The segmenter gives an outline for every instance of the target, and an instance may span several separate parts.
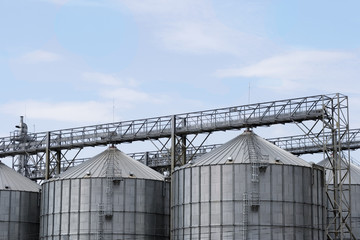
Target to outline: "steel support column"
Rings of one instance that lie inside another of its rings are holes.
[[[50,177],[50,164],[51,160],[50,143],[50,132],[47,132],[46,139],[46,146],[45,163],[45,180],[48,180]]]
[[[328,211],[328,223],[326,230],[327,239],[334,240],[356,239],[352,232],[351,223],[351,182],[350,159],[350,150],[344,150],[342,146],[343,143],[348,143],[350,138],[349,131],[349,124],[348,97],[337,94],[332,100],[331,104],[324,104],[324,115],[323,120],[324,136],[323,140],[324,152],[324,158],[328,158],[331,166],[329,170],[332,174],[332,179],[328,179],[326,182],[326,192],[329,204]],[[331,137],[327,136],[325,138],[325,132],[331,132]]]

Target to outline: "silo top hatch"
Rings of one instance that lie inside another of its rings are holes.
[[[134,159],[128,156],[113,146],[111,146],[106,150],[92,158],[83,163],[71,168],[63,173],[59,175],[59,179],[91,178],[109,177],[109,168],[112,169],[112,175],[115,177],[132,178],[145,179],[160,180],[164,180],[164,177],[159,173],[149,167]]]
[[[31,180],[23,176],[12,169],[1,162],[0,163],[0,190],[22,191],[33,192],[39,192],[41,187],[37,184]]]
[[[257,161],[270,164],[276,164],[293,165],[311,167],[311,165],[304,160],[284,150],[272,143],[258,136],[250,130],[246,130],[240,135],[231,140],[219,147],[195,160],[193,163],[185,165],[184,167],[211,165],[228,164],[251,163],[253,157],[257,158]]]

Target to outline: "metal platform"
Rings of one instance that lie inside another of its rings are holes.
[[[35,154],[41,152],[45,152],[47,147],[53,150],[61,150],[127,142],[140,141],[151,139],[167,138],[171,137],[172,126],[171,121],[173,116],[159,117],[105,124],[58,130],[47,132],[33,133],[29,133],[25,140],[18,137],[15,133],[13,136],[0,138],[0,157],[12,156],[24,154]],[[292,99],[224,108],[181,114],[176,115],[176,125],[175,127],[177,135],[184,135],[244,128],[277,124],[298,121],[314,120],[322,118],[325,115],[323,105],[329,104],[332,100],[333,96],[321,95],[309,97]],[[47,144],[47,136],[49,132],[50,136],[49,147]]]
[[[276,140],[278,144],[282,144],[294,146],[298,142],[298,147],[294,147],[293,151],[298,150],[299,146],[308,151],[319,151],[321,145],[325,157],[330,159],[333,175],[337,177],[330,183],[326,183],[327,196],[330,203],[329,214],[332,218],[326,229],[327,239],[354,239],[349,222],[351,216],[349,199],[350,189],[343,188],[344,180],[350,177],[350,163],[346,169],[340,167],[340,160],[350,161],[350,151],[344,151],[351,141],[351,136],[349,130],[349,123],[348,96],[338,94],[320,95],[267,102],[173,115],[74,128],[58,130],[48,132],[19,134],[19,132],[7,137],[0,138],[0,158],[13,156],[13,167],[18,171],[29,176],[41,174],[40,170],[45,168],[45,180],[73,165],[77,154],[73,159],[67,160],[65,156],[68,151],[76,148],[78,152],[87,147],[128,142],[166,139],[165,144],[158,150],[162,151],[168,148],[171,158],[171,172],[178,166],[186,163],[186,161],[196,156],[211,132],[290,123],[297,125],[303,132],[304,136],[291,137],[282,141]],[[189,158],[187,149],[193,147],[193,140],[200,134],[208,134],[198,148],[197,147]]]

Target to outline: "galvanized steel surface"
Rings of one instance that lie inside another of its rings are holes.
[[[360,200],[359,202],[360,196],[360,168],[357,164],[350,163],[351,179],[351,198],[350,196],[351,204],[351,222],[352,232],[356,238],[356,239],[360,239]],[[333,174],[331,170],[329,169],[330,167],[330,163],[328,159],[325,159],[318,163],[320,165],[325,167],[326,175],[326,179],[330,184],[333,178]],[[344,188],[349,188],[348,182],[348,178],[346,178]],[[345,167],[345,163],[342,159],[341,163],[341,167]],[[329,216],[329,219],[331,219],[331,216]],[[332,184],[329,185],[332,186]]]
[[[0,240],[17,240],[21,239],[32,240],[39,240],[39,222],[40,210],[39,193],[34,192],[16,191],[12,191],[0,190]]]
[[[324,173],[322,167],[314,166],[266,141],[250,131],[245,131],[244,133],[220,147],[190,163],[174,171],[172,189],[174,198],[172,200],[172,229],[171,233],[174,240],[197,239],[229,239],[236,240],[257,239],[281,240],[296,239],[314,239],[323,240],[325,236],[326,214],[326,199],[324,185]]]
[[[107,182],[107,178],[89,178],[87,179],[68,179],[46,182],[43,186],[43,193],[42,195],[40,239],[120,239],[156,239],[163,240],[168,239],[169,235],[169,205],[169,183],[161,181],[138,179],[131,179],[125,178],[117,184],[113,185],[113,194],[112,199],[113,205],[112,218],[102,218],[101,213],[100,204],[105,203],[107,198],[106,192]],[[104,221],[100,230],[101,223],[98,221]],[[98,237],[101,232],[103,238]]]
[[[251,164],[227,164],[196,167],[181,169],[174,173],[174,179],[173,192],[175,197],[172,202],[173,223],[172,234],[174,240],[193,239],[227,239],[238,240],[243,239],[244,229],[244,193],[251,192],[249,188],[251,184]],[[321,170],[298,166],[280,165],[271,164],[260,174],[260,192],[258,209],[249,208],[246,226],[248,239],[269,239],[273,240],[304,239],[324,239],[324,233],[326,211],[325,207],[326,201],[323,186],[323,174]]]
[[[259,157],[266,158],[266,163],[271,163],[291,165],[305,166],[310,167],[311,165],[307,162],[296,156],[280,148],[255,134],[251,131],[245,131],[244,133],[226,143],[210,152],[200,157],[190,164],[185,165],[184,167],[211,165],[225,164],[229,162],[229,158],[234,163],[250,163],[250,157],[248,145],[248,141],[249,139],[254,142],[255,146],[259,151],[258,153]]]
[[[350,164],[351,174],[351,184],[360,184],[360,167],[357,165],[352,163],[347,163],[343,160],[341,160],[341,168],[343,169],[345,168]],[[331,166],[329,159],[325,159],[317,163],[319,165],[324,167],[326,171],[326,180],[329,184],[331,183],[333,178],[333,174]],[[349,182],[348,176],[345,176],[345,184],[348,184]],[[344,170],[341,171],[343,177],[344,176],[346,172],[345,170]]]
[[[1,162],[0,163],[0,190],[7,190],[20,191],[39,192],[41,188],[39,185],[27,178],[16,172],[12,169]]]
[[[40,200],[40,186],[16,172],[2,163],[0,163],[0,240],[17,240],[21,239],[32,240],[38,240],[39,232]]]
[[[40,239],[85,239],[109,239],[168,240],[169,236],[170,196],[170,183],[165,181],[162,175],[122,153],[114,147],[110,148],[92,159],[62,174],[58,178],[45,182],[42,187],[40,235]]]
[[[72,179],[87,177],[97,178],[98,177],[106,177],[107,161],[110,160],[114,162],[114,167],[115,171],[123,177],[134,177],[140,179],[145,179],[164,180],[163,176],[158,172],[135,160],[131,158],[119,150],[115,147],[110,147],[101,153],[81,164],[71,168],[65,172],[59,175],[59,179],[67,179],[74,178]]]

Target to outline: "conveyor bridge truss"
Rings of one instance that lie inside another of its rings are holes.
[[[350,142],[348,97],[341,94],[329,94],[282,100],[202,111],[166,116],[104,124],[36,133],[28,133],[25,137],[16,133],[9,137],[0,137],[0,158],[13,156],[13,168],[22,173],[28,173],[30,178],[49,178],[74,164],[77,154],[70,161],[65,157],[69,150],[75,150],[79,152],[86,147],[148,140],[161,142],[161,147],[157,150],[169,152],[171,163],[171,172],[177,166],[181,165],[191,160],[203,150],[208,136],[213,132],[290,123],[296,124],[305,135],[274,140],[277,145],[295,146],[299,142],[298,154],[305,153],[301,147],[311,145],[313,152],[323,152],[325,158],[329,158],[334,177],[331,182],[326,183],[327,194],[330,204],[329,212],[331,219],[326,229],[327,239],[355,239],[351,231],[350,220],[351,216],[350,189],[346,187],[345,180],[350,179]],[[200,134],[206,135],[199,147],[194,147],[194,140]],[[345,167],[340,163],[342,159],[347,163]],[[187,155],[192,147],[191,157]],[[206,152],[211,148],[205,148]],[[297,153],[295,147],[293,152]]]

